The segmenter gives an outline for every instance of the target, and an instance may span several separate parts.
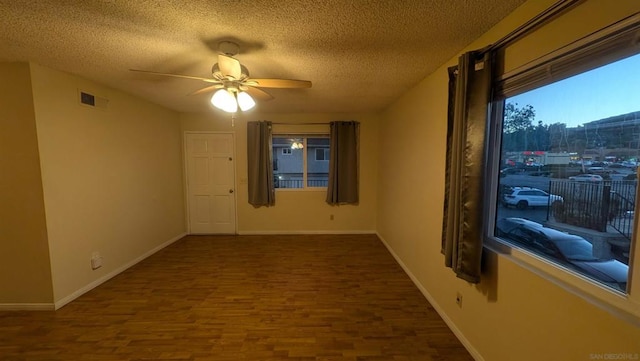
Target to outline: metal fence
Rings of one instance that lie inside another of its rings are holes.
[[[319,180],[308,180],[307,183],[307,187],[328,187],[328,179],[323,179]]]
[[[304,183],[302,179],[274,179],[274,187],[282,189],[285,188],[304,188]],[[307,180],[307,187],[328,187],[328,179],[320,179],[318,180]]]
[[[550,185],[550,193],[563,197],[563,202],[552,206],[549,211],[556,221],[602,232],[607,232],[609,226],[627,238],[631,239],[634,214],[637,182],[633,181],[580,182],[561,180],[551,180]]]

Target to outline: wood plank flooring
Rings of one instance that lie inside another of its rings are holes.
[[[242,360],[351,361],[380,360],[407,361],[437,360],[446,361],[473,360],[468,353],[375,235],[288,235],[284,236],[188,236],[152,256],[55,312],[0,312],[0,360],[202,360],[233,361]]]

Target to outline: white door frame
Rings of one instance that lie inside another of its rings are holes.
[[[183,141],[183,179],[184,187],[185,213],[188,234],[191,234],[191,223],[189,199],[189,188],[187,165],[188,160],[187,157],[187,143],[186,139],[188,134],[230,134],[233,142],[232,156],[234,160],[233,165],[233,170],[234,176],[233,185],[235,194],[234,201],[234,234],[238,234],[238,217],[237,202],[238,198],[237,193],[237,171],[236,167],[237,163],[236,150],[236,141],[235,132],[231,131],[184,131],[182,139]]]

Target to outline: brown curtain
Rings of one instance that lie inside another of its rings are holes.
[[[465,54],[460,57],[458,66],[449,70],[449,104],[445,184],[445,194],[442,245],[446,266],[451,267],[458,277],[477,284],[480,280],[483,227],[482,221],[485,142],[490,99],[491,101],[492,57],[491,52],[474,51]]]
[[[346,204],[357,204],[359,201],[359,176],[358,172],[359,168],[359,122],[353,121],[335,121],[330,123],[330,148],[329,177],[326,202],[331,205]]]
[[[275,205],[275,194],[273,174],[272,151],[272,137],[271,130],[272,126],[271,122],[265,121],[254,121],[247,124],[247,146],[248,168],[248,199],[249,203],[256,207],[265,206],[271,206]]]

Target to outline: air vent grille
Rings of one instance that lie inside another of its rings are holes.
[[[95,95],[85,91],[79,90],[79,100],[81,104],[92,107],[103,108],[107,108],[109,100],[105,98],[101,97]]]
[[[81,91],[80,94],[80,99],[81,103],[86,105],[95,106],[95,96],[91,94],[84,92]]]

